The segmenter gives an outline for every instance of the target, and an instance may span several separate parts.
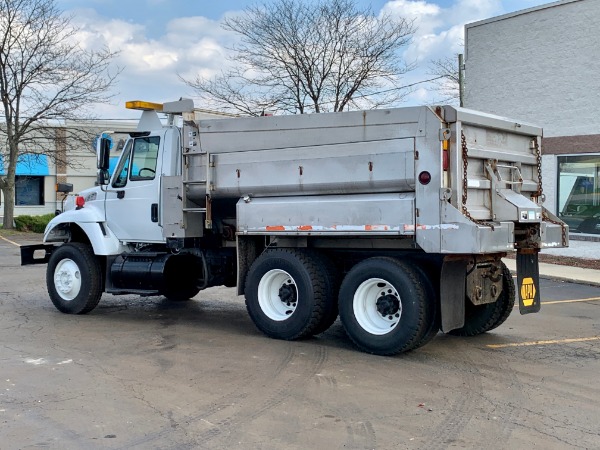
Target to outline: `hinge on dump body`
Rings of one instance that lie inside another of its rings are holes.
[[[439,130],[439,140],[441,141],[450,140],[452,135],[451,129],[449,128],[443,128]]]

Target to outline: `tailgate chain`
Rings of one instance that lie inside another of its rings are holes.
[[[462,211],[463,215],[473,222],[479,225],[489,227],[494,231],[494,224],[489,222],[473,218],[471,214],[468,210],[466,205],[467,203],[467,196],[468,182],[467,178],[468,160],[468,150],[466,140],[465,133],[461,129],[461,139],[463,166],[463,181],[462,204]]]
[[[537,191],[530,197],[537,203],[539,198],[544,198],[543,194],[542,179],[542,171],[541,167],[542,163],[541,153],[541,149],[537,137],[534,140],[534,146],[536,158],[538,178]],[[561,221],[557,221],[550,218],[545,210],[542,206],[542,219],[553,224],[561,226],[562,234],[562,241],[563,247],[567,247],[567,233],[565,223]]]
[[[541,164],[542,166],[541,150],[537,137],[534,140],[534,145],[536,160],[538,179],[537,187],[537,191],[531,196],[533,200],[538,201],[538,198],[543,197],[542,177],[542,173]]]

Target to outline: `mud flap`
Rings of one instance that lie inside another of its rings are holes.
[[[445,333],[464,326],[465,314],[465,304],[466,294],[465,288],[467,260],[463,259],[458,259],[454,260],[446,258],[442,266],[440,285],[441,330]]]
[[[516,257],[517,275],[517,288],[519,300],[519,309],[521,314],[535,313],[540,310],[539,266],[538,261],[538,253],[534,250],[519,250]]]

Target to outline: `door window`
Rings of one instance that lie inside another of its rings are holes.
[[[151,180],[155,178],[159,145],[160,139],[157,135],[152,137],[145,137],[135,139],[133,147],[133,155],[132,168],[130,178],[132,181],[137,180]]]
[[[120,161],[115,170],[115,178],[112,185],[115,188],[119,188],[124,187],[127,183],[127,177],[129,170],[131,152],[133,140],[129,140],[126,145],[123,151]]]

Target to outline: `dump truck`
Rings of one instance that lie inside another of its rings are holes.
[[[295,340],[325,332],[338,318],[350,339],[359,349],[374,354],[391,355],[419,348],[441,331],[466,337],[484,333],[504,323],[518,301],[522,315],[540,310],[538,254],[542,249],[568,246],[568,227],[542,205],[541,128],[519,121],[452,106],[428,106],[316,114],[195,120],[193,100],[183,99],[167,103],[127,102],[127,108],[142,110],[137,130],[128,136],[113,174],[109,174],[109,142],[104,136],[97,139],[97,185],[78,194],[67,208],[48,223],[42,243],[21,248],[21,264],[47,264],[46,286],[56,309],[68,314],[90,313],[104,293],[116,295],[163,296],[171,300],[186,300],[213,286],[237,287],[237,294],[244,295],[247,312],[258,329],[271,338]],[[516,257],[517,285],[502,258]]]

